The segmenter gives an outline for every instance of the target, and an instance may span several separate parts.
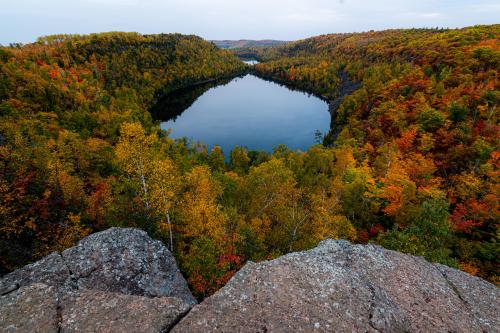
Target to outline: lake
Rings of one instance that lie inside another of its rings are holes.
[[[249,65],[255,65],[259,63],[259,61],[254,59],[250,59],[246,60],[241,60],[245,63]]]
[[[327,103],[320,98],[298,91],[291,90],[279,84],[267,81],[250,74],[241,77],[187,88],[163,97],[151,110],[154,118],[162,121],[161,125],[162,129],[171,129],[171,138],[185,137],[194,141],[200,141],[211,147],[219,144],[226,155],[236,146],[243,146],[251,150],[262,150],[271,152],[276,145],[283,144],[294,150],[306,150],[316,143],[315,132],[320,131],[323,135],[328,132],[330,124],[330,116]]]

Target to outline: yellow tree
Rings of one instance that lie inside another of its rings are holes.
[[[179,183],[174,164],[170,159],[164,159],[162,160],[157,160],[152,163],[150,189],[150,195],[153,200],[151,201],[152,207],[156,212],[163,215],[167,223],[169,238],[169,246],[171,251],[173,251],[173,233],[170,212],[174,203],[174,198],[179,186]],[[160,228],[161,231],[165,230],[164,223],[160,223]]]
[[[352,241],[356,240],[356,230],[349,219],[343,214],[342,207],[340,203],[340,195],[337,191],[337,188],[341,188],[342,184],[339,182],[332,181],[330,190],[324,191],[322,190],[315,193],[311,194],[311,202],[312,218],[314,221],[312,224],[311,237],[316,242],[327,238],[338,239],[348,239]]]
[[[208,162],[213,171],[220,171],[224,170],[225,166],[225,158],[222,150],[220,146],[214,146],[211,151],[208,157]]]
[[[157,215],[163,216],[166,222],[166,227],[164,222],[160,222],[159,228],[162,232],[168,228],[169,242],[169,248],[173,252],[173,231],[170,213],[179,184],[177,174],[173,162],[167,158],[161,159],[161,154],[156,150],[158,143],[158,137],[153,134],[147,136],[142,126],[138,123],[127,123],[122,126],[121,137],[115,149],[116,155],[119,162],[131,182],[137,184],[140,189],[139,196],[144,203],[146,209]]]
[[[131,181],[138,180],[141,188],[141,193],[140,197],[145,205],[146,209],[150,209],[150,196],[147,178],[149,173],[152,168],[153,155],[152,148],[157,143],[158,139],[156,135],[146,135],[145,131],[140,123],[126,123],[122,125],[120,138],[118,143],[115,148],[116,156],[122,168]]]
[[[221,210],[217,201],[217,197],[222,194],[222,190],[220,186],[211,179],[211,173],[209,168],[200,166],[193,169],[184,177],[185,192],[182,197],[180,204],[176,209],[182,221],[181,231],[184,237],[193,238],[207,236],[217,240],[222,239],[225,233],[225,228],[226,216]]]
[[[312,215],[309,198],[304,190],[297,187],[293,173],[284,163],[282,159],[272,158],[271,160],[251,169],[247,179],[246,187],[249,193],[249,204],[248,211],[253,225],[270,225],[260,230],[254,230],[255,234],[262,238],[261,233],[270,230],[266,238],[268,245],[282,252],[290,251],[304,243],[310,240],[308,231],[311,227]]]
[[[270,207],[276,206],[277,202],[281,200],[286,196],[286,192],[292,191],[296,183],[293,176],[293,172],[286,167],[282,159],[272,158],[270,161],[263,163],[257,167],[252,167],[249,174],[246,179],[247,182],[246,187],[249,192],[250,199],[248,211],[252,217],[259,217],[263,214],[267,213]]]

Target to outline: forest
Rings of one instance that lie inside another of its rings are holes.
[[[193,84],[232,77],[251,70],[233,54],[195,36],[173,34],[143,35],[132,33],[109,33],[86,35],[60,35],[44,37],[32,44],[0,47],[0,273],[4,273],[71,246],[86,235],[113,226],[142,228],[171,248],[195,295],[202,300],[224,285],[245,262],[270,259],[289,252],[312,248],[325,238],[346,239],[358,243],[376,243],[392,249],[425,257],[499,283],[499,198],[500,194],[499,105],[500,25],[471,27],[457,30],[421,29],[326,35],[268,48],[246,49],[263,61],[252,69],[258,75],[332,99],[338,96],[341,80],[346,76],[360,87],[344,99],[333,115],[336,128],[324,138],[324,143],[301,153],[278,145],[271,154],[234,147],[227,161],[221,149],[182,139],[172,139],[151,116],[151,108],[162,97]]]
[[[279,48],[253,51],[264,62],[256,66],[257,72],[262,76],[283,82],[332,99],[338,94],[342,76],[347,75],[351,80],[361,83],[361,88],[345,98],[333,115],[332,124],[337,125],[324,139],[325,145],[337,149],[348,148],[352,151],[356,167],[363,168],[362,184],[359,188],[357,203],[364,202],[366,208],[342,212],[358,229],[358,241],[372,240],[386,247],[404,252],[421,255],[430,260],[457,266],[463,270],[498,283],[499,234],[499,169],[500,164],[498,107],[500,99],[499,84],[500,52],[499,43],[500,25],[472,27],[458,30],[430,29],[394,30],[356,34],[324,35],[288,44]]]

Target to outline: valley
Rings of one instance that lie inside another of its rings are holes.
[[[499,176],[499,24],[455,29],[405,29],[322,35],[284,44],[260,45],[226,42],[223,49],[194,35],[166,34],[110,33],[46,36],[34,43],[0,47],[0,271],[4,274],[51,253],[69,248],[87,235],[113,227],[135,227],[164,242],[175,256],[194,296],[201,300],[217,291],[248,261],[264,261],[292,252],[310,249],[326,238],[343,239],[362,244],[372,243],[450,266],[498,284]],[[257,60],[248,66],[239,58]]]

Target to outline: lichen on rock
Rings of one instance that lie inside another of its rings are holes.
[[[230,332],[499,332],[500,294],[497,287],[481,279],[443,265],[430,263],[422,258],[403,254],[372,245],[354,245],[346,241],[325,240],[312,250],[288,254],[274,260],[257,263],[249,262],[219,291],[191,309],[194,300],[170,253],[162,244],[149,238],[142,230],[114,228],[85,238],[75,247],[58,254],[54,253],[34,264],[27,266],[0,279],[0,332],[7,332]]]
[[[161,242],[152,240],[145,232],[137,229],[112,228],[105,231],[91,235],[81,241],[74,247],[66,250],[62,253],[53,253],[37,262],[6,275],[0,279],[0,332],[164,332],[177,322],[196,302],[178,268],[172,255]]]
[[[173,332],[498,332],[500,325],[498,314],[500,309],[500,293],[494,285],[454,269],[430,263],[421,258],[390,251],[374,245],[354,245],[344,241],[325,240],[313,250],[289,254],[271,261],[248,264],[234,276],[226,286],[194,308],[179,324],[174,327]],[[454,290],[451,284],[459,286]]]

